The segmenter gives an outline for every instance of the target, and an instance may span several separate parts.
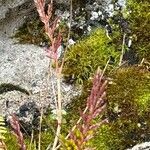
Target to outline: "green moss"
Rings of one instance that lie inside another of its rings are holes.
[[[80,8],[84,8],[86,5],[86,0],[74,0],[72,1],[73,5],[73,8],[74,10],[80,7]]]
[[[92,84],[91,80],[89,80],[82,86],[81,93],[81,94],[72,98],[70,103],[66,106],[67,115],[66,116],[66,121],[68,126],[71,126],[71,124],[75,124],[78,119],[79,119],[80,115],[80,110],[84,111],[84,110],[86,106],[86,101],[88,96],[89,96]]]
[[[54,135],[51,131],[47,130],[49,131],[42,132],[41,137],[41,150],[45,150],[49,145],[50,144],[52,144],[54,139]]]
[[[81,84],[91,76],[93,75],[93,74],[99,65],[102,70],[106,64],[106,63],[111,56],[114,60],[108,67],[108,69],[109,69],[115,66],[118,62],[119,54],[121,52],[116,51],[114,46],[111,40],[109,40],[105,33],[105,30],[103,29],[97,29],[88,37],[80,41],[76,44],[73,46],[71,46],[66,55],[65,64],[63,69],[63,73],[66,79],[66,80],[70,78],[75,80],[76,82]]]
[[[130,68],[125,68],[117,70],[112,76],[112,83],[108,88],[108,96],[109,104],[113,109],[115,105],[116,102],[116,105],[120,105],[120,107],[119,108],[126,112],[129,111],[129,112],[132,111],[132,109],[136,111],[138,105],[140,104],[141,108],[143,108],[143,104],[147,105],[149,103],[145,103],[148,102],[146,99],[147,98],[141,99],[140,98],[150,95],[145,93],[149,93],[150,83],[150,75],[148,71],[146,70],[141,69],[138,67],[132,67]],[[144,103],[142,102],[144,101]],[[131,106],[131,110],[130,109]],[[135,106],[135,110],[134,108]]]
[[[33,141],[31,144],[31,138],[27,137],[29,138],[25,138],[25,143],[27,150],[36,150],[36,143]]]
[[[52,146],[55,134],[54,136],[54,133],[55,129],[52,133],[52,131],[50,127],[49,129],[41,132],[41,144],[40,142],[41,147],[40,145],[41,150],[46,150],[49,145],[51,145]],[[8,130],[8,131],[5,135],[5,139],[4,141],[6,145],[8,150],[19,150],[18,142],[15,136],[12,132]],[[39,143],[39,132],[38,134],[34,134],[33,140],[31,144],[31,137],[29,136],[24,135],[24,139],[27,150],[33,149],[31,150],[36,150],[39,144],[38,141]]]
[[[132,46],[137,52],[140,58],[146,58],[149,62],[150,58],[150,51],[149,53],[150,45],[150,24],[150,15],[149,11],[150,7],[150,1],[148,0],[142,0],[144,1],[136,0],[127,0],[127,10],[131,11],[130,15],[128,15],[128,21],[130,22],[130,26],[133,38],[133,46]]]
[[[134,66],[134,67],[121,68],[115,70],[109,74],[110,83],[107,90],[107,97],[108,101],[107,108],[105,115],[109,120],[109,124],[106,124],[99,128],[100,129],[96,132],[96,136],[88,143],[91,147],[95,147],[98,150],[117,150],[115,149],[123,150],[136,144],[142,142],[149,140],[150,124],[149,116],[150,114],[150,101],[149,103],[150,93],[149,91],[150,87],[150,72],[149,72],[141,67]],[[64,137],[65,137],[69,129],[74,125],[76,121],[79,117],[78,108],[80,107],[81,109],[85,108],[85,101],[89,94],[91,87],[91,79],[83,87],[83,92],[81,96],[73,100],[67,108],[67,114],[69,115],[65,116],[66,122],[62,126],[62,133]],[[55,120],[51,118],[49,111],[48,115],[44,116],[42,125],[41,140],[41,148],[42,150],[46,149],[49,144],[53,142],[54,136],[54,132],[57,125]],[[6,145],[8,142],[9,149],[11,149],[12,142],[16,143],[15,139],[10,142],[11,145],[9,145],[9,140],[12,138],[6,138]],[[34,137],[34,141],[36,141],[36,145],[38,145],[38,132]],[[27,147],[29,148],[30,138],[26,138]]]
[[[136,101],[139,108],[140,108],[140,112],[142,113],[144,111],[150,111],[149,107],[147,106],[150,106],[150,93],[149,89],[145,89],[147,90],[143,90],[143,94],[142,94],[138,97],[137,97]]]
[[[49,40],[47,36],[44,31],[44,27],[41,21],[37,18],[35,19],[31,20],[33,21],[28,21],[23,24],[22,27],[19,28],[14,37],[18,39],[19,43],[25,44],[26,43],[39,45],[44,42],[47,43],[49,43]]]
[[[5,141],[4,141],[6,145],[8,150],[19,150],[19,147],[17,143],[16,137],[12,134],[10,130],[9,129],[5,136]]]
[[[149,116],[150,114],[150,100],[149,102],[150,94],[150,72],[142,67],[133,66],[135,67],[130,67],[117,69],[110,73],[108,77],[110,78],[109,85],[107,91],[107,100],[108,98],[107,110],[104,115],[109,119],[109,123],[104,125],[97,130],[96,136],[90,141],[91,147],[95,147],[98,150],[123,150],[137,144],[141,142],[147,141],[149,140],[150,124]],[[85,102],[89,94],[91,86],[90,80],[85,87],[83,86],[82,94],[79,96],[74,98],[68,107],[67,111],[69,115],[67,119],[70,124],[74,124],[79,117],[79,114],[77,110],[85,108]]]
[[[96,150],[119,150],[117,149],[122,150],[121,147],[122,147],[121,142],[117,139],[120,139],[119,135],[115,134],[117,133],[116,131],[111,129],[111,126],[107,125],[103,125],[103,127],[102,125],[98,131],[98,135],[97,133],[96,136],[92,139],[91,144],[92,146],[96,148]]]
[[[53,143],[54,137],[55,136],[54,133],[55,129],[54,129],[56,125],[56,122],[52,121],[53,120],[48,120],[48,118],[46,118],[43,120],[42,127],[41,137],[41,141],[40,146],[41,144],[41,150],[45,150],[49,145]],[[33,135],[32,144],[31,141],[31,136],[27,135],[26,134],[25,132],[24,134],[24,138],[25,144],[28,150],[29,149],[36,150],[39,144],[38,145],[39,139],[39,134],[38,130],[36,131],[34,131]],[[14,134],[8,129],[8,131],[5,135],[5,142],[7,146],[7,149],[10,150],[19,150],[18,142]]]
[[[36,18],[26,22],[18,29],[13,37],[17,39],[19,43],[24,44],[28,43],[31,44],[40,45],[38,46],[46,45],[50,45],[50,41],[46,33],[45,34],[44,24],[40,21],[38,17],[36,17]],[[63,42],[66,42],[67,40],[68,32],[68,28],[66,23],[62,21],[59,25],[59,26],[55,34],[57,34],[60,29],[60,33],[61,32],[63,38]]]
[[[115,71],[110,75],[111,81],[108,87],[107,94],[108,103],[107,108],[107,116],[109,120],[109,124],[105,125],[101,128],[99,130],[97,134],[97,135],[92,142],[93,145],[96,146],[96,149],[101,150],[117,150],[115,149],[123,150],[139,143],[150,140],[149,139],[150,125],[150,121],[148,116],[150,115],[150,104],[149,100],[150,96],[150,73],[146,70],[144,70],[138,67],[133,67],[129,68],[123,68]]]

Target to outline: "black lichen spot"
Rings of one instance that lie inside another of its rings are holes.
[[[0,94],[1,94],[11,91],[19,91],[28,95],[30,95],[30,92],[23,88],[18,85],[16,85],[9,83],[3,83],[1,84],[0,85]]]

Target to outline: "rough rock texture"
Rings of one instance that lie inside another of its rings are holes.
[[[58,94],[53,91],[57,89],[56,86],[57,82],[56,81],[55,71],[53,69],[49,80],[47,80],[49,61],[45,55],[44,48],[41,48],[34,45],[30,45],[26,44],[24,45],[18,44],[14,44],[14,40],[7,37],[2,36],[0,39],[0,85],[3,83],[10,83],[16,85],[18,85],[26,90],[30,91],[30,95],[17,91],[11,91],[1,94],[0,95],[0,115],[6,116],[7,119],[9,119],[10,114],[14,113],[18,115],[21,124],[28,130],[29,134],[32,129],[31,127],[35,127],[37,129],[41,109],[42,107],[45,113],[48,108],[55,109],[55,98]],[[63,105],[64,106],[69,102],[72,97],[79,94],[79,90],[70,85],[64,84],[66,83],[61,82],[61,89],[62,93]],[[47,86],[49,91],[47,93]]]
[[[3,83],[11,83],[15,85],[19,85],[25,89],[32,92],[33,96],[34,95],[31,99],[37,100],[39,96],[39,91],[43,92],[40,94],[46,93],[47,85],[47,79],[49,60],[45,55],[44,48],[42,48],[32,45],[28,45],[14,44],[14,40],[12,39],[4,38],[4,37],[0,39],[0,84]],[[1,101],[3,100],[2,99],[6,100],[7,99],[11,101],[19,101],[18,93],[13,92],[9,92],[5,94],[2,94],[2,96],[0,96],[0,103],[5,103]],[[56,83],[55,72],[56,71],[52,70],[52,76],[50,77],[50,81],[48,81],[48,84],[51,88],[51,82],[53,82],[53,86],[56,87]],[[62,83],[62,92],[68,92],[64,95],[69,95],[68,91],[73,87],[67,85],[64,83]],[[45,105],[50,104],[50,98],[55,96],[51,92],[49,96],[48,95],[49,99],[43,101],[44,104],[45,102]],[[25,99],[26,99],[30,98],[26,95],[24,93]],[[14,93],[17,96],[13,96]],[[19,94],[22,98],[22,93],[21,95]],[[10,106],[12,107],[12,103]],[[16,106],[13,108],[17,108]]]
[[[7,35],[11,35],[16,29],[18,27],[24,22],[26,17],[31,15],[35,7],[34,6],[33,0],[2,0],[0,2],[0,31],[6,34]]]
[[[0,0],[0,31],[2,31],[7,35],[12,35],[12,34],[16,29],[17,28],[23,24],[26,19],[27,18],[35,14],[35,9],[34,0]],[[67,5],[69,4],[69,0],[55,0],[53,1],[59,4],[63,4]],[[46,0],[46,2],[49,2],[51,0]]]
[[[130,149],[126,149],[129,150],[150,150],[150,142],[146,142],[144,143],[138,144],[132,148]]]
[[[28,0],[10,0],[12,1],[8,0],[1,0],[0,3],[0,8],[1,12],[0,15],[0,19],[5,19],[6,18],[8,13],[9,13],[11,9],[15,9],[16,7],[20,6],[29,1],[31,4],[31,0],[30,1]]]

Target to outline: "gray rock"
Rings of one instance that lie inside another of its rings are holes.
[[[13,44],[17,41],[6,36],[1,36],[0,39],[0,85],[3,83],[10,83],[16,85],[18,85],[24,89],[25,89],[32,94],[28,95],[19,91],[11,91],[4,93],[0,94],[0,115],[6,116],[8,118],[13,112],[19,116],[19,120],[26,126],[31,127],[36,111],[35,112],[28,108],[27,107],[31,104],[35,104],[35,110],[41,111],[41,108],[44,108],[45,113],[48,108],[55,109],[55,100],[57,93],[55,94],[54,90],[57,90],[57,83],[55,71],[53,68],[49,80],[47,80],[48,69],[49,63],[49,58],[46,57],[44,48],[41,48],[37,46],[33,45],[23,44],[25,45],[19,44]],[[78,95],[80,91],[72,86],[64,83],[61,78],[61,85],[62,99],[63,109],[70,100],[73,96]],[[28,110],[22,109],[26,107]],[[38,112],[37,115],[41,115]],[[20,115],[24,113],[26,115]],[[47,92],[47,88],[48,90],[50,92]]]
[[[23,88],[27,90],[32,92],[31,96],[17,91],[11,91],[1,94],[0,95],[0,115],[6,116],[7,120],[13,112],[18,116],[21,123],[24,128],[30,133],[33,127],[37,130],[41,108],[44,108],[45,113],[48,108],[55,109],[55,98],[57,94],[54,93],[53,88],[56,90],[57,83],[54,69],[52,69],[52,74],[48,81],[47,78],[49,62],[49,58],[46,57],[44,49],[34,45],[30,45],[26,44],[25,45],[19,44],[13,44],[16,42],[15,40],[5,36],[1,36],[0,39],[0,83],[11,83],[15,85],[19,85]],[[63,109],[70,100],[75,95],[79,94],[79,90],[70,85],[64,84],[61,79],[61,87],[62,97]],[[47,87],[50,90],[47,94]]]
[[[31,15],[33,10],[35,9],[34,2],[33,0],[2,0],[0,3],[0,31],[6,34],[7,35],[11,35],[15,30],[18,27],[25,21],[26,16],[30,16]]]
[[[126,150],[150,150],[150,142],[143,142],[145,143],[138,144],[133,147],[134,148],[128,149]]]
[[[34,15],[36,11],[34,3],[34,0],[0,0],[0,31],[4,31],[2,32],[8,35],[12,35],[12,33],[14,33],[16,29],[17,28],[23,24],[25,22],[26,18],[28,18],[33,15]],[[62,4],[69,5],[69,0],[61,1],[63,0],[56,0],[55,2],[59,4]],[[50,0],[46,0],[47,4]]]

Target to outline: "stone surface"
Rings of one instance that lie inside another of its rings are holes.
[[[16,41],[7,37],[2,36],[0,39],[0,85],[3,83],[10,83],[16,85],[18,85],[24,89],[30,91],[30,95],[17,91],[11,91],[1,94],[0,95],[0,115],[6,116],[7,120],[9,120],[10,115],[14,113],[18,116],[21,124],[27,131],[30,134],[33,128],[38,129],[39,117],[41,113],[42,108],[45,114],[48,108],[49,109],[55,110],[56,99],[57,95],[57,82],[54,68],[51,73],[49,80],[47,80],[49,61],[50,60],[46,57],[44,49],[34,45],[29,45],[27,44],[23,45],[19,44],[15,44]],[[71,98],[79,94],[80,93],[79,89],[74,88],[72,85],[68,85],[63,82],[61,78],[61,85],[62,99],[63,109],[65,109],[65,105],[69,102]],[[48,93],[47,91],[48,88]]]
[[[33,0],[2,0],[0,4],[0,31],[6,34],[7,35],[11,35],[16,29],[18,27],[24,22],[26,17],[31,15],[33,11],[35,8]]]
[[[5,114],[9,114],[18,110],[21,105],[28,101],[35,101],[39,108],[44,107],[46,107],[50,105],[54,108],[54,103],[55,105],[54,98],[55,97],[52,86],[55,90],[56,88],[56,78],[54,69],[52,69],[52,74],[50,77],[49,81],[47,81],[48,68],[49,64],[49,60],[46,56],[45,53],[44,48],[41,48],[34,45],[28,45],[14,44],[14,39],[12,39],[5,37],[1,37],[0,40],[0,84],[5,83],[10,83],[15,85],[19,85],[23,88],[29,91],[31,91],[32,95],[28,96],[22,93],[14,91],[8,92],[0,95],[0,105],[2,108],[2,113]],[[69,97],[77,94],[77,91],[74,91],[72,86],[70,85],[66,85],[66,84],[62,82],[61,84],[63,97],[63,100],[69,101]],[[49,92],[47,96],[46,95],[47,91],[47,87],[49,88]],[[6,107],[6,100],[7,102],[9,107]],[[41,92],[41,98],[39,95]]]
[[[134,148],[128,149],[126,150],[150,150],[150,142],[146,142],[144,143],[138,144],[133,147]]]

